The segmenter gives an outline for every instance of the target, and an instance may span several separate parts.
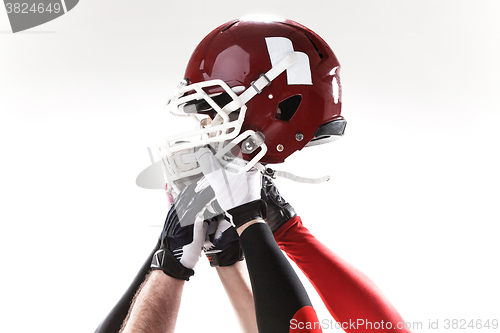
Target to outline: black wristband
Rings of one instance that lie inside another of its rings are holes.
[[[154,254],[151,264],[151,270],[162,270],[165,274],[177,279],[182,280],[188,281],[191,276],[194,275],[194,270],[184,267],[173,255],[168,249],[163,248],[159,250]]]
[[[261,199],[257,199],[259,200],[252,201],[237,207],[231,209],[227,211],[232,217],[232,221],[236,228],[238,228],[244,224],[250,221],[257,219],[266,219],[267,213],[267,206],[265,201]]]

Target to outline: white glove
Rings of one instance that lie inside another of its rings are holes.
[[[214,191],[218,202],[222,209],[232,216],[233,223],[238,227],[252,219],[259,218],[265,218],[266,211],[265,206],[265,202],[261,200],[261,190],[262,174],[256,169],[252,169],[247,172],[238,174],[226,170],[222,167],[214,156],[211,150],[207,148],[200,148],[196,154],[198,162],[205,177]]]
[[[211,150],[207,148],[200,148],[196,155],[198,162],[204,175],[210,184],[216,194],[217,200],[222,209],[226,211],[249,202],[261,199],[261,173],[256,169],[252,169],[247,172],[238,174],[226,170],[222,167],[214,156]]]

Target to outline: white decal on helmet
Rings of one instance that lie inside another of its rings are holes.
[[[302,52],[294,52],[292,41],[284,37],[268,37],[265,38],[270,59],[273,67],[277,64],[289,54],[293,52],[297,55],[297,61],[286,70],[287,74],[287,85],[312,85],[311,70],[308,55]]]
[[[337,66],[331,70],[330,75],[332,75],[333,76],[332,83],[333,90],[332,91],[334,99],[335,104],[339,103],[341,91],[340,79],[337,72],[339,66]]]

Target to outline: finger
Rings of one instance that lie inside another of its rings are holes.
[[[208,223],[204,219],[204,215],[205,207],[196,215],[193,227],[193,238],[192,242],[184,246],[183,247],[183,255],[180,260],[180,263],[187,268],[193,269],[201,255],[203,246],[208,228]]]

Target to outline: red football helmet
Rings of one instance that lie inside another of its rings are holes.
[[[324,40],[311,30],[293,21],[285,19],[260,20],[243,18],[225,23],[208,34],[195,49],[188,63],[183,81],[169,100],[167,110],[178,115],[195,115],[202,124],[198,130],[168,138],[160,149],[170,180],[199,173],[196,163],[192,155],[194,147],[206,144],[213,146],[220,161],[228,163],[227,153],[236,154],[245,161],[238,171],[247,170],[257,163],[281,163],[294,152],[306,146],[330,141],[343,135],[346,123],[341,114],[341,89],[339,75],[340,65],[334,53]]]

